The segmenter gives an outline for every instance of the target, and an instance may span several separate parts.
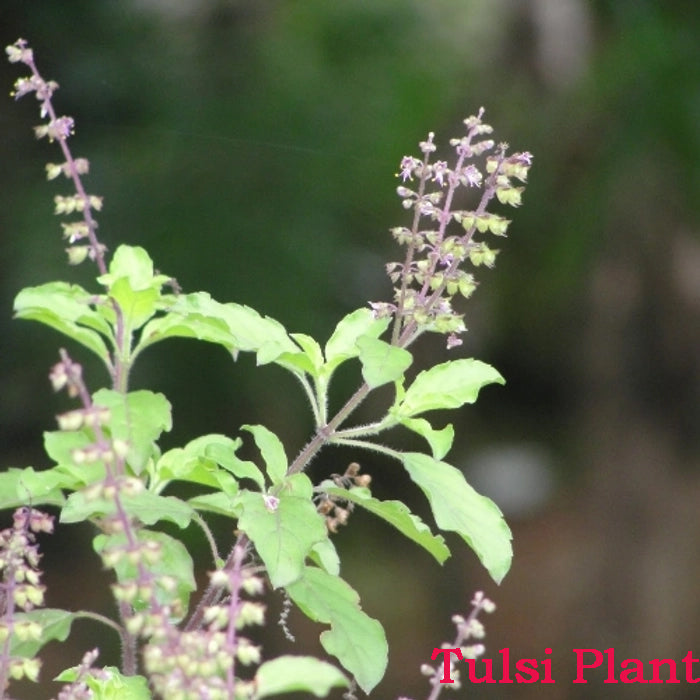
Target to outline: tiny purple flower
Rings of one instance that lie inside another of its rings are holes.
[[[397,175],[401,177],[403,182],[406,182],[406,180],[412,180],[413,171],[419,163],[414,157],[410,156],[404,156],[401,161],[400,166],[401,172]]]
[[[31,49],[27,47],[27,41],[20,38],[12,45],[6,47],[6,52],[8,55],[8,60],[12,63],[21,62],[29,65],[33,60],[33,53]]]
[[[63,116],[51,121],[48,126],[48,135],[50,140],[54,140],[65,141],[74,131],[74,121],[71,117]]]
[[[392,317],[396,311],[397,307],[393,304],[388,303],[384,302],[370,302],[369,305],[372,309],[373,315],[375,319],[388,318]]]
[[[447,339],[447,346],[446,344],[448,350],[458,346],[462,345],[463,341],[454,334],[456,333],[451,333]]]
[[[38,89],[38,82],[34,76],[29,77],[19,78],[15,81],[14,90],[11,94],[16,101],[25,95]]]
[[[462,170],[461,175],[461,179],[463,183],[471,187],[479,187],[482,182],[482,174],[472,163]]]
[[[427,141],[423,141],[418,144],[422,153],[427,154],[436,150],[436,147],[433,141],[435,135],[434,132],[429,132]]]
[[[448,166],[447,161],[436,161],[432,167],[433,180],[438,183],[441,187],[444,186],[444,177],[450,173]]]
[[[276,511],[279,505],[279,498],[269,494],[264,494],[263,499],[265,507],[268,511],[272,512]]]
[[[512,159],[517,162],[527,166],[531,166],[533,157],[531,153],[527,151],[523,152],[512,155]]]

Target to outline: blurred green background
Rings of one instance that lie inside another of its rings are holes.
[[[346,559],[344,575],[359,590],[365,609],[385,624],[391,647],[389,672],[376,697],[427,696],[418,667],[440,643],[452,638],[449,615],[466,610],[473,591],[482,587],[499,608],[487,621],[487,657],[508,646],[512,656],[540,658],[552,647],[555,685],[480,686],[480,698],[668,697],[666,685],[623,686],[574,685],[574,648],[616,649],[618,659],[680,658],[700,640],[700,229],[700,4],[691,0],[336,0],[4,1],[0,6],[2,46],[22,36],[30,41],[44,76],[62,84],[55,104],[76,119],[73,154],[91,159],[90,191],[105,196],[99,235],[112,249],[122,242],[146,246],[160,271],[175,276],[185,291],[207,290],[220,301],[237,300],[323,341],[343,314],[391,294],[382,266],[399,255],[387,230],[408,220],[395,195],[397,164],[432,129],[440,145],[461,132],[461,120],[484,106],[497,138],[536,155],[523,209],[517,211],[495,271],[479,271],[480,290],[466,308],[468,333],[460,353],[493,363],[507,378],[506,388],[487,388],[476,405],[454,417],[459,438],[448,459],[501,505],[514,531],[515,561],[502,586],[492,584],[472,554],[451,538],[455,556],[442,569],[369,516],[357,513],[337,541]],[[35,100],[0,101],[0,299],[0,465],[46,465],[40,439],[67,401],[51,394],[46,375],[63,343],[77,360],[87,357],[48,329],[11,320],[12,298],[22,287],[60,278],[89,284],[89,268],[67,269],[51,198],[64,184],[45,183],[43,165],[58,158],[55,148],[34,140],[30,128],[39,121]],[[312,424],[293,380],[274,368],[255,369],[249,356],[233,364],[221,349],[185,341],[166,343],[144,355],[133,385],[163,391],[173,403],[175,426],[164,445],[176,446],[203,432],[236,433],[241,422],[263,423],[284,437],[291,455],[306,441]],[[103,575],[89,551],[89,531],[70,530],[54,537],[46,556],[51,605],[100,607]],[[381,498],[401,495],[421,511],[423,501],[391,464],[359,455]],[[95,627],[83,622],[70,642],[52,646],[45,676],[75,662],[94,640]],[[314,462],[314,474],[342,471],[355,454],[329,450]],[[417,352],[425,362],[446,359],[442,343],[428,341]],[[3,62],[0,81],[8,93],[20,70]],[[319,632],[296,619],[301,651]],[[270,654],[282,646],[282,633],[273,625],[264,644]],[[115,662],[113,640],[99,630],[105,661]],[[87,378],[96,390],[107,377],[86,361]],[[672,685],[675,698],[698,697],[690,684]],[[339,376],[338,402],[357,377]],[[85,572],[76,592],[75,568]]]

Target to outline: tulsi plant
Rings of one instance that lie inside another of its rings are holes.
[[[373,302],[343,317],[324,344],[246,306],[214,299],[206,292],[184,292],[170,275],[158,273],[144,248],[121,244],[111,253],[97,234],[102,199],[84,188],[89,162],[73,156],[68,144],[74,129],[74,119],[56,113],[53,98],[58,85],[41,77],[27,41],[19,40],[6,48],[9,60],[30,70],[14,84],[14,99],[34,93],[43,119],[34,134],[58,145],[63,160],[46,165],[47,179],[66,178],[74,191],[54,196],[70,265],[93,264],[97,273],[91,290],[63,280],[23,289],[15,298],[14,315],[48,325],[99,358],[107,371],[105,387],[87,387],[80,363],[62,348],[49,377],[54,391],[65,391],[74,406],[57,417],[58,427],[43,437],[50,468],[7,468],[0,476],[0,506],[15,510],[13,525],[0,534],[0,693],[7,697],[12,679],[38,679],[41,649],[50,641],[66,639],[76,618],[97,619],[121,640],[120,667],[99,667],[97,648],[59,676],[59,698],[228,698],[254,700],[297,691],[321,698],[341,687],[349,699],[361,690],[369,695],[385,674],[389,652],[382,625],[362,609],[357,592],[342,578],[333,536],[357,507],[370,511],[442,563],[451,555],[447,543],[400,500],[381,501],[372,495],[371,478],[355,463],[314,483],[305,469],[322,448],[339,444],[376,452],[400,463],[427,498],[438,530],[457,534],[499,583],[512,563],[511,533],[497,506],[469,485],[460,470],[444,461],[455,437],[452,425],[437,428],[425,416],[436,409],[457,409],[476,400],[482,386],[505,381],[493,367],[475,359],[457,358],[414,371],[411,348],[426,332],[444,335],[448,348],[458,348],[465,325],[457,304],[477,288],[471,268],[494,265],[496,254],[487,239],[505,236],[510,222],[491,207],[519,206],[532,156],[526,152],[508,154],[506,144],[495,144],[481,111],[465,120],[465,135],[452,140],[454,164],[432,159],[436,148],[432,132],[420,145],[420,157],[405,156],[400,165],[398,194],[412,221],[391,231],[404,250],[403,260],[386,265],[395,288],[392,300]],[[163,394],[130,387],[130,373],[142,353],[153,345],[178,337],[220,345],[235,359],[240,352],[254,353],[259,365],[274,363],[295,376],[313,413],[315,429],[305,446],[287,446],[264,425],[243,425],[237,435],[208,434],[163,452],[158,439],[171,428],[171,405]],[[60,528],[86,521],[94,526],[93,548],[112,577],[111,591],[118,611],[113,620],[89,611],[46,608],[36,535],[53,531],[55,518],[39,508],[55,509]],[[269,588],[282,591],[286,601],[281,627],[291,643],[287,614],[293,605],[323,628],[319,639],[330,659],[288,654],[264,661],[262,649],[250,640],[251,630],[266,623],[262,597]],[[212,561],[208,587],[197,591],[191,553],[173,531],[198,524],[211,544]],[[363,381],[336,413],[329,412],[328,392],[336,370],[344,363],[360,363]],[[394,398],[386,413],[369,424],[353,425],[352,414],[374,390],[389,384]],[[425,439],[425,452],[402,452],[377,439],[399,425]],[[220,557],[206,519],[213,514],[232,519],[226,555]],[[475,209],[455,208],[459,189],[476,192]],[[243,441],[252,441],[260,453],[256,462],[238,457]],[[176,481],[193,485],[195,494],[182,499],[170,492]]]

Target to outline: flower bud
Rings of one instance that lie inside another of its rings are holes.
[[[27,47],[27,42],[23,39],[18,39],[14,44],[7,46],[5,50],[8,55],[9,62],[13,63],[22,62],[26,64],[33,62],[33,54],[31,49]]]
[[[361,474],[354,478],[354,482],[357,487],[368,488],[371,483],[372,479],[371,475],[367,474]]]
[[[47,163],[45,167],[47,175],[47,180],[53,180],[61,174],[62,170],[62,166],[52,163]]]
[[[72,246],[65,249],[68,259],[68,264],[73,266],[78,265],[85,261],[89,254],[90,246]]]
[[[85,413],[81,408],[55,416],[60,430],[65,431],[75,431],[80,429],[83,425],[85,421]]]
[[[135,477],[127,477],[122,480],[120,484],[120,489],[121,493],[127,496],[134,496],[143,492],[145,487],[142,481]]]
[[[476,659],[485,653],[485,648],[483,644],[476,644],[474,645],[466,646],[461,648],[462,653],[465,659]]]
[[[162,557],[162,548],[159,542],[151,540],[148,540],[142,543],[141,548],[144,559],[148,564],[156,564]]]
[[[221,569],[217,569],[216,571],[209,573],[211,585],[216,587],[228,589],[229,585],[229,576],[225,571]]]
[[[113,451],[118,457],[123,459],[127,457],[129,449],[129,445],[126,441],[119,439],[115,439],[112,444]]]
[[[236,620],[236,628],[240,629],[248,625],[263,626],[265,621],[265,606],[259,603],[248,601],[244,601],[241,605],[238,612]]]
[[[496,610],[496,606],[494,602],[489,599],[485,599],[483,602],[482,606],[483,610],[487,613],[492,613]]]
[[[279,499],[275,496],[268,494],[264,494],[263,499],[265,507],[269,512],[275,512],[279,505]]]
[[[135,600],[137,595],[137,586],[136,582],[131,581],[123,583],[111,585],[111,589],[116,600],[132,604]]]
[[[241,584],[242,589],[249,595],[260,595],[263,593],[265,584],[263,579],[258,576],[244,572],[243,578]]]
[[[525,188],[519,187],[512,187],[508,188],[504,187],[499,187],[496,191],[496,195],[499,201],[503,204],[515,207],[521,206],[522,201],[522,193]]]
[[[228,623],[228,609],[223,606],[218,605],[205,608],[203,616],[204,622],[208,624],[214,623],[217,628],[224,628]]]
[[[125,553],[122,547],[112,547],[114,548],[104,549],[101,553],[102,560],[105,567],[110,568],[114,568],[123,558]]]
[[[92,406],[90,410],[84,412],[84,422],[86,426],[93,427],[100,425],[104,425],[108,423],[110,419],[111,413],[109,408],[102,406]]]
[[[132,635],[138,635],[144,627],[145,621],[143,614],[136,614],[126,620],[125,625],[128,632]]]
[[[61,362],[53,366],[49,375],[49,378],[54,391],[58,391],[65,387],[68,381],[68,378],[64,364]]]
[[[261,660],[260,648],[250,643],[250,641],[244,638],[241,638],[238,643],[236,650],[236,656],[240,662],[244,665],[259,664]]]

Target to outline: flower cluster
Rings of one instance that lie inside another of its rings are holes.
[[[235,675],[236,664],[247,666],[261,663],[260,649],[239,631],[246,627],[264,625],[265,607],[251,598],[263,593],[263,581],[244,561],[248,553],[246,544],[239,542],[234,549],[230,565],[213,573],[210,582],[221,600],[203,608],[200,624],[182,631],[177,624],[186,614],[176,578],[162,572],[163,545],[128,508],[144,492],[145,483],[130,472],[126,462],[129,444],[110,435],[110,410],[93,402],[83,379],[81,366],[61,350],[61,361],[53,367],[50,376],[53,387],[79,399],[83,406],[58,415],[57,420],[61,431],[82,432],[87,439],[78,441],[71,453],[73,462],[93,472],[94,479],[79,493],[86,507],[95,510],[95,520],[102,533],[94,542],[105,566],[115,571],[117,580],[111,587],[120,610],[122,646],[133,651],[125,659],[125,671],[136,672],[136,648],[142,641],[144,666],[159,696],[187,700],[201,697],[242,700],[252,697],[253,686]]]
[[[231,656],[222,644],[223,633],[181,633],[173,624],[184,616],[183,601],[178,590],[178,580],[160,570],[164,554],[161,542],[145,529],[139,519],[128,512],[126,503],[144,492],[145,482],[128,472],[126,460],[130,444],[110,436],[110,409],[94,404],[83,379],[81,366],[70,358],[65,350],[61,350],[61,361],[52,368],[50,378],[55,390],[65,389],[69,395],[81,401],[82,407],[56,416],[60,431],[77,432],[82,430],[87,439],[80,441],[70,454],[74,463],[92,471],[93,478],[80,494],[86,507],[93,509],[102,534],[95,542],[104,566],[115,571],[118,580],[110,587],[118,604],[123,625],[121,631],[123,646],[133,651],[125,660],[125,670],[133,673],[137,665],[135,654],[138,640],[146,640],[147,666],[158,669],[158,657],[163,664],[182,663],[191,673],[193,665],[205,683],[211,669],[212,658],[225,661]],[[180,676],[169,667],[171,682]],[[194,692],[181,697],[201,697]],[[191,661],[200,658],[204,665]],[[221,670],[215,663],[213,670]]]
[[[497,608],[492,601],[484,596],[483,592],[477,590],[471,602],[472,609],[467,619],[460,615],[454,615],[452,621],[456,628],[456,639],[451,643],[442,643],[442,649],[458,649],[461,653],[461,659],[476,659],[484,654],[485,648],[483,643],[465,644],[469,639],[477,640],[484,639],[485,631],[483,624],[477,619],[480,612],[491,613]],[[440,682],[445,674],[445,667],[444,663],[436,667],[427,664],[421,665],[421,673],[429,678],[432,689],[427,700],[437,700],[444,688],[458,690],[461,686],[459,682],[459,672],[454,665],[454,660],[450,654],[450,665],[449,676],[454,679],[454,683],[446,686]],[[410,700],[412,699],[402,695],[398,700]]]
[[[220,603],[208,606],[204,609],[201,628],[182,631],[172,628],[166,633],[154,634],[144,650],[144,663],[155,690],[160,696],[193,700],[204,697],[214,700],[249,700],[254,694],[254,683],[236,677],[237,664],[247,667],[261,663],[261,648],[239,633],[245,628],[265,625],[265,606],[259,602],[250,599],[261,595],[264,590],[264,580],[243,563],[247,548],[239,543],[234,549],[231,569],[219,569],[211,574],[211,583],[223,596]]]
[[[339,526],[346,525],[354,508],[354,504],[343,500],[334,495],[322,492],[318,500],[317,510],[325,518],[326,526],[331,533],[336,533]],[[360,474],[360,464],[354,462],[349,464],[343,475],[333,474],[331,478],[333,485],[347,489],[354,487],[367,488],[371,482],[371,476],[367,474]]]
[[[41,664],[39,659],[12,655],[12,644],[35,641],[42,639],[43,630],[40,622],[23,614],[43,605],[45,587],[41,584],[40,555],[36,541],[36,533],[53,533],[53,517],[33,508],[21,507],[14,512],[13,526],[0,532],[0,572],[2,576],[0,583],[0,693],[3,697],[11,678],[37,680]]]
[[[493,128],[482,121],[483,109],[477,115],[464,119],[467,135],[449,141],[457,154],[453,167],[441,160],[430,163],[431,154],[436,150],[432,131],[420,145],[423,159],[407,156],[402,159],[398,175],[404,183],[396,189],[404,207],[414,213],[411,227],[396,227],[390,231],[398,243],[408,247],[404,262],[390,262],[386,270],[395,286],[394,303],[373,303],[376,316],[395,316],[393,343],[406,346],[425,330],[448,334],[448,348],[461,344],[458,335],[465,330],[463,316],[453,309],[453,298],[457,295],[468,298],[476,288],[474,276],[462,267],[467,260],[474,266],[493,267],[498,251],[490,248],[485,241],[475,241],[475,233],[488,233],[505,237],[510,220],[486,210],[495,197],[502,205],[520,206],[524,187],[513,185],[513,179],[525,183],[532,158],[528,151],[507,156],[507,144],[497,144],[489,137]],[[454,200],[459,187],[482,192],[474,210],[456,209]],[[473,161],[484,157],[483,172]],[[453,222],[461,229],[456,233],[451,232]],[[407,186],[416,180],[417,186]]]
[[[57,116],[52,103],[52,96],[59,86],[55,81],[45,81],[39,73],[34,62],[33,53],[24,39],[20,39],[5,49],[11,63],[22,63],[30,68],[32,75],[16,79],[11,95],[17,99],[33,92],[40,103],[40,117],[48,121],[35,127],[34,131],[37,138],[48,138],[49,142],[57,141],[66,160],[59,164],[50,163],[46,165],[47,179],[51,180],[62,174],[73,182],[76,193],[67,197],[55,196],[56,214],[71,214],[76,211],[82,214],[82,220],[63,224],[64,236],[70,246],[66,250],[70,264],[78,264],[89,258],[97,263],[101,275],[106,272],[104,257],[107,248],[98,241],[96,234],[97,224],[91,211],[102,209],[102,199],[94,195],[88,195],[83,186],[80,176],[89,173],[89,163],[87,159],[73,157],[67,145],[67,139],[74,134],[74,119],[69,116]],[[81,240],[80,245],[73,245]]]
[[[95,697],[92,690],[89,686],[89,682],[92,677],[101,680],[106,680],[109,676],[108,672],[103,669],[94,668],[93,666],[99,655],[97,648],[85,653],[79,665],[63,673],[62,676],[68,676],[72,678],[71,682],[63,686],[56,699],[57,700],[91,700]]]
[[[111,412],[107,407],[95,405],[83,381],[81,365],[73,361],[65,350],[61,349],[60,354],[61,359],[50,371],[49,378],[54,391],[65,389],[69,397],[81,399],[82,408],[68,411],[55,417],[61,431],[75,431],[90,427],[95,439],[88,444],[77,447],[72,451],[72,458],[76,464],[94,464],[101,461],[106,467],[105,477],[110,486],[114,486],[113,480],[124,473],[124,463],[129,447],[125,440],[111,439],[104,431],[111,421]],[[93,498],[102,497],[101,494],[89,492]],[[127,489],[132,490],[136,487],[132,483]],[[95,485],[102,488],[104,483],[100,482]],[[132,478],[129,482],[138,481]]]

